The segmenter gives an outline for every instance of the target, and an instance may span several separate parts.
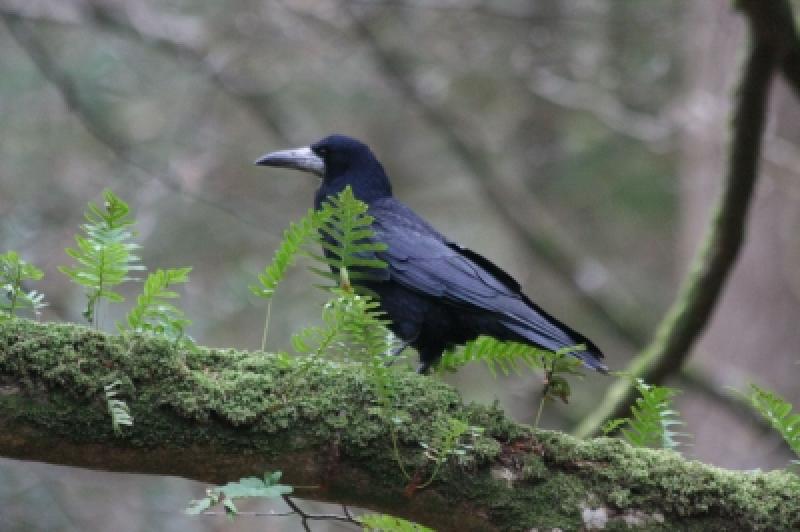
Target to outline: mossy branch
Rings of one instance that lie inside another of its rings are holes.
[[[453,417],[486,429],[474,442],[473,460],[468,466],[443,465],[432,485],[410,497],[403,496],[405,482],[391,455],[392,420],[383,418],[375,395],[359,366],[320,360],[302,362],[282,355],[202,348],[186,351],[163,339],[139,334],[113,336],[71,324],[41,324],[16,318],[0,325],[0,455],[116,471],[175,474],[215,484],[281,469],[288,484],[321,487],[300,493],[306,497],[364,506],[406,517],[441,530],[527,530],[533,527],[559,527],[568,531],[584,526],[586,517],[606,519],[609,527],[626,519],[663,529],[788,529],[800,527],[800,478],[788,472],[758,473],[732,472],[685,460],[674,452],[632,448],[622,441],[604,438],[584,442],[557,432],[537,430],[511,422],[498,409],[464,404],[452,388],[430,377],[398,372],[397,400],[412,421],[394,428],[404,461],[424,467],[426,459],[419,442],[431,441],[433,426]],[[116,437],[105,409],[103,383],[119,381],[118,389],[137,421]]]

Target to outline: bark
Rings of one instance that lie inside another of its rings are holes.
[[[180,475],[214,484],[280,469],[289,484],[318,487],[298,493],[304,496],[364,506],[409,518],[442,530],[528,530],[534,527],[556,527],[567,530],[603,523],[612,528],[630,522],[656,529],[787,529],[800,527],[800,478],[788,472],[732,472],[689,461],[674,452],[633,448],[618,440],[604,438],[582,441],[561,433],[536,429],[509,421],[497,408],[463,403],[455,390],[432,378],[398,371],[393,380],[395,411],[384,416],[366,374],[356,365],[266,353],[201,348],[186,353],[161,339],[136,335],[112,336],[72,324],[43,324],[17,319],[0,324],[0,455],[108,470]],[[427,489],[413,489],[432,473],[418,443],[433,441],[435,427],[453,415],[484,428],[465,464],[448,463]],[[101,386],[118,379],[136,421],[119,436],[114,436]],[[395,426],[399,453],[409,470],[419,475],[408,483],[394,460],[391,432]],[[408,420],[396,426],[393,416]]]

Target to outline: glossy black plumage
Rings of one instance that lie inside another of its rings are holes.
[[[321,185],[316,194],[315,203],[317,208],[325,198],[351,186],[356,197],[368,203],[376,239],[386,244],[389,249],[376,255],[388,264],[388,269],[366,285],[380,296],[381,306],[391,320],[393,332],[419,352],[422,372],[439,358],[444,350],[484,335],[526,343],[552,350],[583,344],[587,350],[574,353],[586,366],[605,372],[601,351],[589,340],[545,312],[522,293],[519,284],[508,274],[484,257],[449,240],[392,195],[391,185],[383,168],[366,145],[354,139],[334,134],[312,145],[309,150],[324,162]],[[299,167],[295,164],[285,164],[279,155],[295,152],[279,152],[260,159],[257,164]]]

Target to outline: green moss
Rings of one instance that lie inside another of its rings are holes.
[[[535,454],[526,457],[522,470],[522,475],[524,479],[533,483],[545,481],[550,476],[550,472],[541,457]]]
[[[466,465],[445,467],[430,489],[416,496],[414,504],[465,508],[463,512],[489,518],[474,529],[526,530],[532,527],[581,528],[583,507],[600,508],[608,514],[607,529],[623,528],[626,515],[646,520],[650,529],[697,529],[732,526],[749,529],[783,529],[800,526],[800,480],[789,473],[735,473],[688,461],[673,452],[635,449],[620,440],[601,438],[584,442],[558,432],[536,430],[510,421],[497,406],[464,405],[456,391],[439,381],[403,371],[395,374],[395,416],[405,420],[397,425],[383,412],[363,371],[357,366],[322,360],[292,359],[283,355],[200,348],[197,352],[181,351],[162,339],[138,335],[110,336],[82,327],[66,324],[40,324],[20,319],[0,324],[0,381],[22,387],[22,393],[0,393],[0,422],[15,423],[76,444],[110,442],[119,448],[186,449],[205,444],[230,456],[239,453],[279,462],[304,450],[317,454],[335,445],[337,460],[364,473],[364,483],[338,486],[340,495],[369,496],[372,505],[398,508],[405,500],[400,494],[407,483],[392,457],[390,431],[395,426],[403,461],[411,471],[419,470],[423,478],[431,472],[418,443],[433,441],[436,428],[452,415],[485,429]],[[135,421],[121,440],[113,436],[101,386],[118,379]],[[664,515],[663,524],[647,516]]]

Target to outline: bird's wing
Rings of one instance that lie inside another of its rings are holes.
[[[585,338],[543,311],[522,293],[519,285],[512,277],[483,256],[447,240],[409,209],[397,201],[372,207],[370,212],[375,218],[373,225],[376,238],[385,243],[389,248],[378,256],[387,263],[391,279],[409,289],[442,299],[453,305],[469,310],[491,313],[512,330],[535,343],[552,350],[587,342]]]

